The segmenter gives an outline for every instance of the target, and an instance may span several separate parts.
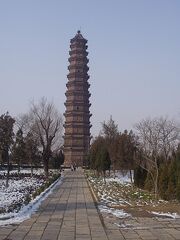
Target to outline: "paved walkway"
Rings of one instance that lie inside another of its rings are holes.
[[[11,225],[4,227],[0,227],[0,240],[99,240],[144,239],[144,240],[149,239],[153,240],[158,239],[168,240],[180,239],[180,219],[173,222],[169,220],[165,220],[162,222],[152,219],[140,219],[128,220],[132,222],[125,222],[127,227],[129,223],[129,228],[124,229],[114,224],[115,219],[111,216],[104,215],[104,223],[101,221],[85,178],[81,169],[74,172],[67,171],[62,185],[57,187],[53,194],[50,195],[42,204],[38,211],[29,219],[18,225],[13,226]]]
[[[95,206],[90,192],[85,178],[83,174],[82,170],[78,170],[74,172],[66,172],[62,185],[58,186],[52,195],[51,195],[44,201],[39,209],[30,219],[26,220],[17,226],[0,227],[0,240],[4,239],[13,240],[75,240],[104,240],[108,239],[98,214]]]

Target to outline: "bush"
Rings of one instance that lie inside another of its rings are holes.
[[[31,201],[31,197],[30,194],[27,194],[25,198],[24,203],[26,205]]]
[[[176,190],[176,196],[177,200],[179,200],[180,202],[180,176],[178,179]]]
[[[160,174],[159,179],[159,192],[161,197],[166,200],[172,200],[176,199],[180,200],[180,154],[179,150],[178,150],[175,157],[170,161],[168,163],[161,165],[161,167],[159,173]]]
[[[135,186],[139,187],[140,188],[144,188],[145,182],[147,175],[147,171],[143,169],[139,166],[137,166],[134,171],[134,182]]]
[[[56,174],[52,175],[48,180],[47,179],[45,183],[32,194],[32,198],[34,199],[35,197],[39,195],[44,191],[54,182],[62,175],[59,174]]]
[[[154,191],[154,185],[153,180],[150,173],[148,173],[145,181],[144,188],[149,191],[152,192],[150,191]]]
[[[159,181],[159,194],[163,199],[168,200],[167,188],[168,186],[169,179],[168,164],[165,164],[161,166],[160,169],[159,174],[160,172]]]

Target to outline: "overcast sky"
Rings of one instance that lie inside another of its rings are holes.
[[[166,115],[180,120],[180,17],[180,0],[73,0],[0,0],[0,114],[8,110],[12,116],[27,112],[29,108],[29,103],[33,98],[36,102],[43,96],[53,101],[62,114],[65,110],[64,106],[67,77],[68,55],[70,40],[76,33],[79,28],[84,36],[88,40],[89,64],[91,100],[92,106],[90,110],[93,114],[91,121],[93,125],[91,134],[98,135],[102,122],[109,119],[111,114],[118,125],[120,130],[131,129],[135,123],[143,118]]]

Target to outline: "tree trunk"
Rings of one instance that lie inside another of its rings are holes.
[[[44,171],[46,178],[48,178],[49,172],[49,160],[50,156],[46,151],[43,155],[44,170]]]
[[[18,163],[18,176],[20,173],[20,163]]]
[[[33,175],[33,166],[31,162],[31,178]]]
[[[115,167],[115,163],[116,162],[112,161],[112,169],[114,177],[115,179],[115,171],[116,171]]]
[[[46,178],[48,178],[49,172],[48,160],[46,157],[44,160],[44,171]]]
[[[132,175],[132,171],[130,169],[130,174],[131,184],[133,182]]]
[[[104,169],[103,174],[104,182],[106,185],[106,171]]]
[[[158,166],[156,161],[156,170],[155,183],[155,197],[157,200],[158,196],[158,183],[159,171]]]
[[[51,156],[51,142],[49,142],[45,148],[43,150],[43,155],[44,169],[45,174],[46,178],[48,178],[49,172],[49,160]]]
[[[8,150],[5,152],[5,157],[7,161],[7,169],[6,182],[6,188],[10,187],[9,186],[9,182],[10,168],[10,164]]]
[[[113,171],[114,179],[116,178],[116,171],[114,167]]]
[[[99,170],[97,169],[96,171],[96,175],[99,179],[100,173],[99,175]]]

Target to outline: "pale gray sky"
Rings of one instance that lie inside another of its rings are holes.
[[[53,100],[61,113],[65,111],[64,105],[66,88],[69,44],[70,38],[74,37],[77,30],[81,29],[83,36],[88,39],[88,43],[91,91],[92,95],[91,100],[92,105],[91,110],[93,116],[91,120],[93,125],[92,130],[93,135],[98,134],[103,120],[108,120],[111,115],[118,124],[120,130],[132,128],[134,123],[148,116],[168,115],[170,117],[180,118],[180,77],[180,0],[111,0],[93,0],[89,1],[83,0],[33,0],[29,1],[19,0],[0,1],[0,81],[1,85],[0,104],[0,114],[8,110],[13,116],[26,112],[29,108],[29,101],[33,99],[36,101],[45,95],[49,100]]]

